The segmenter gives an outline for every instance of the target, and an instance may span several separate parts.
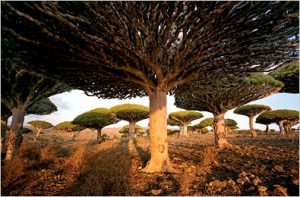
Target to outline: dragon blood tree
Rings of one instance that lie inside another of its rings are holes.
[[[178,112],[173,112],[169,114],[169,119],[179,123],[180,125],[180,134],[187,137],[188,136],[187,127],[193,121],[203,117],[203,114],[199,113],[200,112],[190,111],[176,111]]]
[[[30,72],[18,66],[24,63],[20,60],[8,60],[4,58],[1,61],[1,101],[10,111],[12,115],[12,121],[9,135],[10,135],[7,147],[6,159],[9,160],[17,153],[21,144],[22,138],[22,129],[25,115],[32,112],[28,111],[30,107],[34,114],[35,111],[42,111],[46,109],[46,108],[53,112],[50,106],[45,106],[45,101],[40,101],[43,99],[56,94],[61,93],[70,89],[70,88],[56,80],[50,79],[42,75]],[[32,106],[38,101],[44,102],[43,105],[39,105]],[[47,110],[41,114],[48,114]],[[39,109],[41,107],[44,109]],[[51,102],[47,102],[48,104]]]
[[[299,93],[299,60],[295,60],[291,62],[283,65],[278,68],[270,73],[268,74],[270,75],[274,78],[284,83],[284,86],[280,92],[287,93]]]
[[[275,123],[273,119],[266,119],[264,115],[262,115],[266,112],[261,113],[256,119],[255,122],[260,124],[264,124],[266,127],[265,133],[267,134],[269,131],[269,125],[273,123]]]
[[[182,131],[181,124],[175,120],[168,118],[167,121],[167,125],[174,126],[178,126],[179,127],[179,131],[181,131],[181,129]]]
[[[263,112],[268,111],[272,110],[271,109],[269,106],[257,104],[248,104],[250,105],[246,105],[236,108],[234,111],[234,113],[241,115],[244,115],[248,117],[249,119],[249,123],[250,131],[252,135],[252,137],[256,137],[257,135],[255,130],[253,126],[253,121],[255,117],[256,116]]]
[[[227,133],[231,130],[234,130],[240,128],[237,126],[237,122],[235,120],[231,119],[225,119],[226,134]]]
[[[75,87],[83,90],[89,95],[94,95],[104,98],[127,98],[139,96],[149,96],[150,102],[149,106],[151,157],[143,171],[147,173],[173,171],[168,155],[166,95],[179,85],[196,78],[208,79],[212,73],[221,76],[228,73],[244,76],[250,72],[270,70],[275,65],[290,59],[289,52],[294,51],[288,45],[290,38],[299,32],[298,2],[227,2],[223,1],[207,2],[81,2],[1,2],[2,57],[9,58],[16,55],[34,63],[24,65],[33,70],[45,73],[49,76],[62,80]],[[16,50],[7,52],[7,46],[15,46]]]
[[[129,122],[129,138],[135,137],[135,126],[136,122],[140,121],[149,117],[149,109],[146,107],[141,105],[131,104],[121,104],[123,105],[118,105],[113,107],[110,109],[113,114],[120,120],[124,120]]]
[[[126,125],[124,126],[120,129],[119,133],[121,133],[125,136],[129,136],[128,135],[130,131],[130,125]],[[141,126],[137,125],[135,125],[134,129],[134,133],[138,135],[139,136],[143,134],[143,128]]]
[[[70,136],[71,134],[73,140],[78,136],[80,131],[84,129],[84,127],[77,125],[71,123],[73,122],[69,121],[65,121],[60,123],[55,126],[54,127],[53,129],[62,131],[70,133]]]
[[[96,129],[97,131],[97,141],[98,143],[102,143],[104,140],[104,138],[102,138],[101,132],[104,127],[109,125],[117,123],[119,120],[113,115],[109,109],[103,108],[97,108],[92,110],[91,110],[82,114],[77,116],[72,122],[72,124],[74,124],[82,126],[82,127]]]
[[[256,120],[258,124],[259,123],[268,124],[275,123],[279,125],[280,133],[282,134],[286,133],[287,134],[291,133],[291,127],[299,123],[299,112],[300,111],[283,109],[284,110],[273,110],[265,112],[259,115]]]
[[[40,120],[32,120],[34,121],[29,121],[28,124],[29,124],[35,128],[39,130],[37,130],[36,138],[35,136],[34,140],[38,140],[40,133],[42,129],[48,129],[53,127],[54,126],[50,123],[46,121]]]
[[[190,110],[206,111],[211,112],[214,116],[214,122],[213,126],[215,137],[215,145],[221,148],[227,146],[231,146],[226,139],[226,135],[225,120],[224,116],[227,111],[241,105],[257,99],[263,98],[279,91],[283,85],[282,83],[267,75],[260,73],[252,74],[248,77],[242,79],[234,77],[221,78],[216,81],[212,80],[200,81],[193,81],[179,86],[175,92],[175,105],[178,107]]]

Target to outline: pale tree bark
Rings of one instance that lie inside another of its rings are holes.
[[[34,141],[38,140],[40,133],[42,129],[40,128],[39,127],[35,138],[34,137]]]
[[[222,114],[218,114],[214,115],[214,127],[213,125],[215,141],[215,146],[221,148],[233,146],[227,141],[226,137],[226,133],[225,122],[224,113],[220,113]]]
[[[180,132],[179,133],[181,137],[183,134],[183,128],[180,124],[179,129]]]
[[[2,120],[1,118],[1,153],[5,153],[5,148],[6,134],[7,128],[8,130],[7,124],[7,120]]]
[[[285,134],[284,127],[283,126],[283,122],[285,121],[282,120],[280,121],[279,122],[279,126],[280,134]]]
[[[157,88],[154,90],[148,92],[150,100],[150,114],[149,118],[150,126],[150,151],[151,157],[146,166],[142,171],[147,173],[164,172],[173,172],[173,168],[169,159],[168,151],[167,130],[167,104],[166,100],[167,92],[168,91]]]
[[[135,133],[135,122],[130,122],[129,125],[129,134],[128,132],[129,139],[130,139],[134,138],[136,134]]]
[[[102,129],[103,128],[98,128],[97,131],[97,143],[99,143],[99,144],[103,142],[102,133],[101,135]]]
[[[183,124],[182,127],[182,135],[186,137],[188,137],[187,125],[185,124]]]
[[[253,122],[254,116],[250,116],[249,119],[249,125],[251,134],[253,138],[257,136],[257,134],[253,126]]]
[[[9,131],[9,139],[7,147],[6,156],[5,160],[10,160],[18,153],[20,145],[21,145],[22,141],[22,130],[25,114],[25,106],[20,106],[17,108],[13,108],[12,111],[12,121],[11,128]]]

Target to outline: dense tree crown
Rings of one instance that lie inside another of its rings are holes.
[[[47,129],[52,127],[54,126],[50,123],[46,121],[40,120],[36,120],[32,121],[29,121],[28,124],[32,125],[34,127],[40,129]]]
[[[37,114],[34,112],[42,112],[46,114],[57,110],[55,106],[49,101],[41,100],[50,96],[70,90],[70,87],[63,84],[58,81],[50,79],[38,74],[30,72],[24,69],[22,69],[17,65],[13,63],[2,60],[1,71],[1,88],[2,86],[1,95],[1,102],[7,106],[11,110],[20,106],[25,106],[25,110],[28,110],[29,115],[30,113]],[[33,107],[31,106],[38,102],[41,102]]]
[[[74,124],[82,126],[88,128],[92,128],[97,129],[102,128],[108,125],[113,124],[118,122],[119,120],[112,115],[110,110],[105,108],[96,108],[98,109],[91,110],[80,115],[75,118],[72,122]]]
[[[175,121],[180,123],[181,124],[189,124],[193,121],[195,120],[203,117],[202,113],[193,111],[176,111],[178,112],[173,112],[169,114],[169,119],[171,120],[175,120]]]
[[[169,90],[179,84],[196,77],[202,77],[206,78],[209,74],[238,73],[242,75],[250,71],[261,71],[269,69],[275,64],[288,59],[289,51],[293,50],[288,47],[289,39],[299,31],[298,2],[225,2],[221,1],[191,2],[80,2],[2,2],[2,46],[9,46],[13,41],[16,51],[3,50],[3,57],[8,59],[14,57],[23,58],[27,62],[31,62],[30,67],[39,71],[46,71],[48,75],[60,78],[92,94],[102,97],[125,98],[138,95],[142,96],[158,87]]]
[[[214,123],[214,118],[206,118],[203,120],[198,124],[197,125],[198,128],[204,128],[210,126],[212,126]]]
[[[277,123],[282,120],[299,120],[299,111],[293,110],[272,110],[263,113],[258,116],[256,121],[258,122],[256,123],[261,123],[265,124],[269,123],[269,124],[273,123]]]
[[[269,74],[273,77],[278,80],[283,82],[285,84],[281,91],[281,92],[292,93],[299,93],[299,60],[295,60],[278,68]]]
[[[269,106],[257,104],[252,104],[250,105],[246,105],[239,107],[234,110],[234,113],[247,116],[249,117],[257,115],[265,111],[268,111],[272,109]]]
[[[56,125],[56,127],[55,125],[53,129],[57,130],[68,131],[66,132],[80,131],[84,129],[84,127],[77,125],[71,123],[73,122],[69,121],[66,121],[62,122]]]
[[[274,79],[267,75],[260,73],[255,73],[257,74],[252,74],[248,77],[244,78],[228,77],[224,77],[217,80],[219,81],[214,81],[208,80],[204,81],[196,80],[179,86],[175,92],[175,105],[185,109],[192,110],[207,111],[216,114],[224,113],[229,110],[252,101],[262,98],[280,90],[281,87],[283,87],[283,83]]]
[[[115,114],[118,119],[125,120],[129,122],[137,122],[141,120],[145,119],[149,117],[149,108],[141,105],[131,104],[122,104],[124,105],[120,105],[112,107],[111,110],[112,113]]]
[[[232,127],[237,126],[237,122],[235,120],[231,119],[226,119],[225,122],[225,126]]]
[[[57,109],[56,105],[52,102],[51,102],[49,98],[45,98],[38,101],[32,105],[26,110],[26,114],[46,115],[49,114],[53,113],[53,112],[57,111]]]
[[[167,120],[167,124],[171,126],[180,126],[181,123],[180,123],[175,120],[168,118]]]

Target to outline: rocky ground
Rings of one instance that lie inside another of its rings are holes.
[[[299,195],[299,143],[298,136],[288,137],[276,135],[259,135],[255,140],[248,136],[228,135],[229,142],[237,146],[233,148],[220,150],[213,147],[213,135],[209,133],[204,135],[195,134],[187,138],[170,137],[170,158],[177,173],[153,174],[140,173],[140,169],[144,167],[149,159],[149,138],[137,138],[137,140],[129,141],[125,139],[112,141],[98,145],[93,141],[49,140],[44,143],[40,142],[25,141],[21,151],[21,157],[13,162],[2,163],[2,195],[195,195],[199,196],[224,195]]]

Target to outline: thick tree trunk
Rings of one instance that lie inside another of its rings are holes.
[[[128,132],[129,139],[131,139],[135,137],[135,122],[130,122],[129,125],[129,134]]]
[[[253,126],[253,121],[254,117],[252,116],[250,116],[249,119],[250,133],[251,131],[252,137],[256,137],[257,135],[257,134]]]
[[[103,142],[104,141],[102,137],[101,130],[102,132],[102,128],[98,128],[97,131],[97,143],[99,144]]]
[[[6,132],[8,128],[7,127],[7,120],[2,120],[1,118],[1,153],[5,153],[5,146],[6,136]]]
[[[283,124],[283,120],[282,120],[280,121],[279,122],[279,126],[280,134],[285,134]]]
[[[180,133],[179,133],[181,137],[183,134],[183,128],[180,124],[179,129]]]
[[[18,108],[14,108],[12,111],[12,121],[11,128],[9,134],[9,139],[7,147],[6,156],[6,160],[10,160],[17,154],[22,142],[22,130],[25,114],[25,106],[19,106]]]
[[[265,133],[268,134],[269,130],[269,125],[266,125],[266,128]]]
[[[214,116],[214,123],[213,130],[214,128],[215,145],[217,147],[222,148],[230,146],[232,146],[226,139],[226,133],[225,122],[224,113],[219,114],[215,115]]]
[[[182,127],[182,135],[186,137],[188,137],[187,125],[183,124]]]
[[[147,173],[164,172],[173,172],[173,168],[169,159],[168,151],[167,130],[167,100],[166,102],[167,91],[163,91],[157,88],[156,90],[148,93],[150,100],[150,118],[149,116],[150,122],[150,149],[151,157],[146,166],[142,171]]]
[[[41,130],[40,127],[37,132],[36,137],[35,136],[34,141],[38,140]]]

